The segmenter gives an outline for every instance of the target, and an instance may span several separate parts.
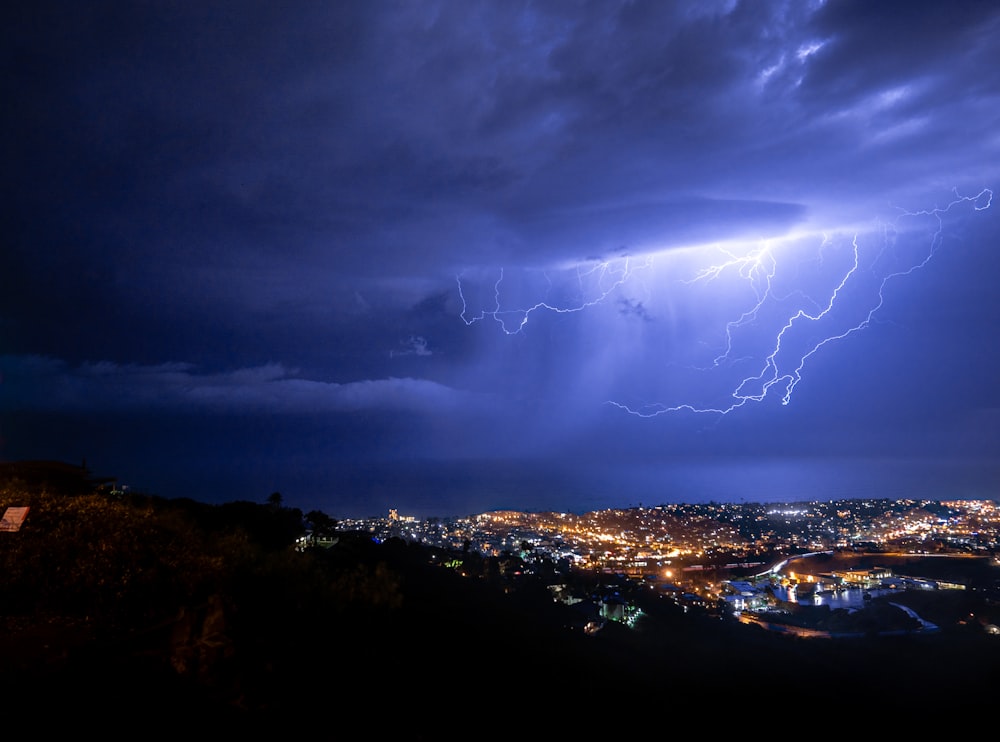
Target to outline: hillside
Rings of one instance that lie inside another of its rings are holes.
[[[395,540],[375,544],[366,534],[341,533],[331,548],[294,549],[305,516],[295,509],[272,503],[233,502],[221,506],[119,493],[95,484],[91,489],[7,475],[0,486],[0,507],[29,506],[29,514],[20,531],[0,534],[0,668],[6,708],[49,713],[54,723],[128,726],[137,716],[176,726],[290,724],[300,730],[326,729],[352,719],[382,738],[395,733],[410,739],[440,739],[442,724],[453,724],[480,738],[627,726],[636,714],[689,715],[703,703],[738,716],[779,709],[786,721],[851,702],[876,714],[887,708],[969,713],[988,708],[1000,683],[1000,640],[968,632],[831,642],[792,639],[652,601],[634,630],[612,623],[593,636],[583,632],[573,608],[553,601],[545,584],[558,576],[512,578],[489,559],[462,571],[442,565],[465,557]]]

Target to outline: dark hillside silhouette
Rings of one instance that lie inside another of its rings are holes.
[[[393,538],[378,544],[366,533],[339,531],[329,547],[296,547],[305,518],[298,510],[265,499],[214,506],[183,499],[113,495],[105,490],[58,492],[44,476],[45,486],[10,480],[0,488],[0,506],[31,505],[21,532],[0,534],[0,669],[4,707],[83,729],[127,728],[141,715],[143,728],[164,725],[198,729],[211,722],[260,730],[266,723],[298,732],[364,728],[372,738],[442,739],[449,724],[459,724],[462,736],[491,739],[644,727],[647,721],[670,724],[707,706],[722,718],[764,715],[778,724],[813,723],[817,709],[837,708],[856,698],[875,715],[891,708],[904,726],[910,712],[961,713],[964,720],[991,709],[1000,680],[1000,638],[965,632],[821,642],[784,636],[646,598],[644,614],[633,629],[611,622],[593,636],[582,632],[576,608],[553,601],[542,577],[513,576],[501,559],[431,548]],[[585,588],[592,575],[561,576]]]

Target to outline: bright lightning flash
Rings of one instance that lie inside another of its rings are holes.
[[[725,323],[718,349],[709,366],[694,369],[700,373],[751,366],[749,373],[737,373],[721,397],[725,403],[702,405],[687,402],[673,405],[655,403],[633,406],[613,400],[607,403],[635,416],[648,418],[672,412],[727,414],[750,403],[775,396],[788,406],[808,361],[823,348],[868,328],[884,305],[886,288],[896,279],[901,279],[928,265],[942,244],[945,215],[964,206],[980,212],[991,207],[993,191],[985,188],[974,196],[959,196],[942,207],[913,212],[902,210],[895,220],[874,230],[876,245],[867,247],[859,235],[840,240],[824,235],[818,251],[803,261],[801,252],[782,250],[783,244],[766,243],[744,254],[722,249],[723,261],[704,266],[682,284],[703,287],[732,277],[745,291],[744,303],[731,308],[732,292],[727,282],[724,305],[733,318]],[[574,270],[571,294],[560,294],[546,273],[542,283],[519,282],[516,288],[527,295],[544,296],[544,300],[520,301],[515,288],[506,284],[502,270],[482,304],[489,306],[472,316],[461,276],[458,281],[463,321],[468,325],[487,319],[495,320],[507,335],[522,333],[533,312],[580,312],[603,302],[615,291],[624,288],[638,270],[652,267],[651,256],[635,265],[625,258]],[[930,219],[931,228],[919,237],[917,249],[902,240],[921,219]],[[753,352],[746,352],[747,341],[752,341]]]

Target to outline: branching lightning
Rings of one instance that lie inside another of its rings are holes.
[[[719,281],[723,298],[705,308],[731,317],[721,328],[710,363],[683,367],[697,375],[720,374],[730,379],[711,396],[723,403],[699,404],[691,401],[675,404],[651,403],[635,406],[618,401],[606,402],[631,415],[648,418],[674,412],[726,415],[746,405],[773,397],[788,406],[809,362],[818,352],[871,326],[885,303],[889,285],[925,267],[940,249],[945,229],[945,215],[963,205],[979,212],[990,208],[994,191],[985,188],[972,197],[959,195],[942,207],[918,211],[901,210],[895,220],[853,238],[823,236],[817,250],[789,250],[786,241],[764,244],[745,252],[714,247],[724,258],[697,270],[677,287],[706,287]],[[653,257],[625,259],[594,264],[570,273],[574,289],[568,294],[545,273],[543,282],[525,289],[524,284],[507,282],[502,269],[481,303],[488,307],[472,314],[462,276],[457,278],[462,307],[461,318],[468,325],[492,318],[508,336],[522,333],[534,312],[566,313],[581,312],[607,301],[613,292],[625,290],[637,271],[651,269]],[[931,224],[918,233],[906,232],[904,220],[931,219]],[[544,296],[543,300],[519,301],[518,290]],[[657,383],[672,389],[671,380],[665,375]],[[618,303],[623,306],[633,306],[628,297]],[[700,247],[695,255],[704,257],[708,252]],[[730,280],[739,288],[734,294]]]
[[[647,409],[635,409],[614,401],[608,402],[636,416],[651,417],[665,413],[685,410],[698,413],[726,414],[750,402],[759,402],[765,399],[774,386],[784,383],[784,392],[781,399],[783,405],[788,405],[794,389],[801,379],[801,373],[807,359],[827,343],[843,338],[864,328],[868,324],[882,302],[882,289],[892,276],[884,276],[878,292],[879,300],[862,322],[837,335],[826,336],[798,358],[798,364],[792,372],[782,373],[778,357],[782,349],[783,340],[796,324],[804,321],[819,322],[833,310],[839,295],[859,268],[859,249],[856,235],[852,241],[853,259],[849,268],[833,289],[825,306],[812,314],[801,308],[790,316],[777,333],[772,350],[765,358],[763,367],[757,374],[745,377],[738,383],[731,396],[734,401],[724,407],[700,407],[690,404],[682,404],[671,407],[655,405]],[[700,272],[697,280],[717,276],[729,268],[736,267],[740,275],[754,286],[756,303],[736,320],[727,323],[725,351],[712,361],[716,367],[727,361],[732,347],[734,331],[756,319],[766,302],[775,298],[771,290],[777,264],[771,251],[766,248],[747,257],[735,258],[729,262],[712,266]]]
[[[666,413],[684,411],[725,415],[749,403],[763,401],[772,391],[780,395],[781,405],[788,405],[808,360],[824,347],[867,328],[884,304],[887,285],[924,267],[934,256],[941,243],[943,227],[943,215],[960,204],[970,204],[977,212],[991,207],[993,191],[984,189],[973,197],[958,196],[946,206],[914,212],[905,211],[883,231],[883,242],[868,269],[877,282],[873,300],[859,321],[838,332],[823,335],[792,356],[795,360],[784,363],[779,358],[786,340],[797,326],[803,323],[820,323],[838,307],[841,295],[850,284],[857,281],[862,258],[857,235],[852,238],[850,265],[829,294],[827,301],[812,312],[799,308],[781,326],[759,371],[740,380],[732,391],[728,404],[717,406],[698,406],[686,403],[674,405],[653,404],[637,409],[613,400],[608,403],[636,416],[652,417]],[[714,280],[725,272],[734,271],[752,287],[756,302],[737,318],[725,326],[725,351],[714,359],[713,365],[718,366],[729,359],[735,331],[757,319],[766,303],[778,301],[772,288],[778,264],[773,251],[766,247],[742,257],[732,256],[730,260],[702,269],[694,280]],[[923,256],[900,267],[893,267],[891,261],[881,261],[891,247],[901,218],[927,216],[936,220],[937,228],[930,237]],[[821,250],[830,243],[825,237]]]
[[[626,283],[637,269],[651,265],[649,258],[636,267],[627,256],[613,261],[602,261],[587,268],[577,267],[573,269],[577,290],[574,298],[561,302],[545,299],[524,307],[505,308],[503,298],[504,270],[500,269],[499,276],[493,286],[493,305],[491,309],[484,309],[470,317],[461,275],[457,279],[459,295],[462,303],[461,317],[467,326],[486,319],[492,319],[500,325],[504,333],[511,335],[522,333],[533,313],[546,311],[559,314],[581,312],[604,301],[612,292]],[[543,273],[543,277],[550,290],[553,286],[548,273]]]

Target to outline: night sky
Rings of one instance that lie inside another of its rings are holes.
[[[508,1],[200,2],[29,2],[5,10],[3,28],[3,256],[0,289],[0,460],[47,459],[78,463],[140,492],[212,502],[263,501],[276,490],[290,506],[323,510],[336,518],[387,514],[463,515],[497,509],[580,511],[665,503],[823,500],[858,497],[995,498],[1000,494],[1000,200],[1000,6],[993,2]]]

